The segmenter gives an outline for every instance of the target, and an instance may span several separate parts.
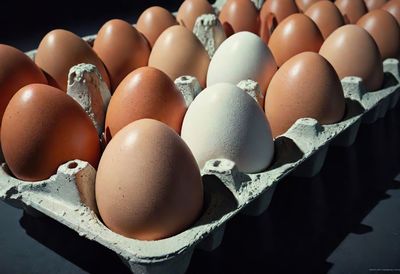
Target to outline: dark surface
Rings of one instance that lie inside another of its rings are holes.
[[[195,251],[187,273],[388,273],[368,270],[379,269],[400,270],[400,182],[392,179],[400,172],[400,106],[388,113],[385,119],[381,119],[372,125],[362,125],[355,145],[349,148],[330,148],[325,165],[321,173],[311,180],[289,178],[279,184],[269,209],[259,217],[238,216],[229,221],[222,246],[212,252]],[[94,242],[85,239],[64,226],[48,218],[35,218],[0,202],[0,274],[47,273],[130,273],[116,255]],[[69,2],[61,9],[58,1],[30,1],[25,7],[18,1],[0,1],[0,43],[7,43],[24,50],[35,48],[44,34],[54,28],[66,28],[80,35],[93,34],[109,18],[123,18],[133,23],[140,12],[158,1],[112,1],[107,4],[90,1]],[[162,5],[176,11],[180,1],[165,1]]]

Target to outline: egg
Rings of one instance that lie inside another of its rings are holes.
[[[261,9],[260,14],[261,25],[263,25],[269,14],[273,13],[275,17],[278,23],[278,24],[291,14],[298,13],[299,11],[297,6],[294,0],[269,0],[265,1]]]
[[[368,10],[370,11],[381,8],[387,1],[388,0],[364,0],[365,3]]]
[[[210,63],[207,75],[207,86],[211,86],[217,83],[230,83],[235,85],[239,83],[240,81],[249,79],[257,82],[259,85],[263,95],[265,95],[266,90],[273,75],[277,69],[277,65],[271,52],[262,40],[255,34],[248,32],[240,32],[231,36],[222,43],[215,53]]]
[[[400,29],[399,25],[394,17],[388,12],[384,10],[376,9],[364,15],[357,23],[357,25],[366,29],[369,33],[374,39],[379,49],[382,59],[383,60],[389,58],[397,58],[400,53]]]
[[[322,0],[295,0],[296,3],[300,12],[304,13],[306,10],[314,4]]]
[[[274,147],[269,124],[262,110],[254,99],[242,90],[234,85],[229,83],[219,83],[206,88],[197,96],[189,107],[184,119],[182,127],[182,138],[186,142],[193,153],[198,164],[201,170],[208,160],[222,158],[234,161],[240,171],[248,173],[253,173],[265,170],[269,165],[273,157]]]
[[[321,33],[317,26],[310,18],[303,14],[292,14],[279,24],[271,36],[268,45],[279,67],[290,58],[299,53],[306,51],[318,52],[323,42],[323,38]]]
[[[108,108],[105,121],[106,135],[107,141],[124,127],[134,121],[145,118],[150,118],[158,120],[168,125],[178,133],[180,133],[183,117],[186,111],[186,104],[183,96],[168,76],[160,70],[149,67],[142,67],[130,73],[120,84],[111,98]]]
[[[0,44],[0,115],[0,129],[1,127],[1,120],[8,103],[16,92],[21,88],[29,84],[36,83],[47,84],[47,81],[43,73],[29,57],[19,50],[8,45]]]
[[[157,68],[165,73],[173,80],[181,76],[188,75],[196,77],[203,88],[205,87],[207,71],[210,60],[208,53],[195,35],[183,26],[172,26],[163,32],[156,42],[151,52],[149,60],[149,66]]]
[[[396,19],[399,24],[400,24],[400,0],[391,0],[386,3],[386,4],[381,7],[381,9],[385,10],[392,14]]]
[[[335,4],[339,9],[343,16],[346,24],[356,24],[357,21],[366,13],[367,13],[367,9],[363,0],[335,0]]]
[[[94,42],[93,49],[103,62],[106,67],[110,77],[111,86],[111,90],[114,91],[119,84],[129,73],[137,68],[142,67],[147,65],[150,53],[150,49],[146,41],[138,31],[131,25],[125,21],[117,19],[113,19],[105,23],[100,29]]]
[[[145,10],[140,16],[137,22],[136,26],[137,30],[143,34],[147,38],[152,48],[155,42],[162,32],[169,27],[177,24],[175,17],[167,10],[161,7],[157,6],[153,6]]]
[[[117,233],[124,236],[141,240],[156,240],[165,238],[179,233],[194,223],[201,213],[203,202],[203,188],[200,173],[193,156],[186,144],[173,130],[159,121],[148,119],[143,119],[131,123],[120,131],[110,142],[102,155],[96,177],[95,189],[97,205],[102,219],[108,228]]]
[[[317,120],[322,124],[328,124],[335,123],[341,120],[344,115],[345,109],[345,101],[343,91],[339,77],[332,66],[327,60],[317,53],[311,52],[303,52],[289,59],[278,71],[272,79],[265,98],[265,112],[271,127],[273,138],[285,133],[299,118],[313,118]]]
[[[336,5],[329,1],[318,1],[306,10],[305,14],[313,20],[316,24],[321,32],[324,39],[325,39],[335,30],[345,24],[343,17]]]
[[[320,50],[320,54],[328,60],[333,66],[341,79],[347,76],[354,76],[361,77],[364,81],[367,90],[372,91],[377,90],[381,87],[383,79],[383,66],[378,48],[374,40],[368,32],[362,28],[356,25],[345,25],[334,31],[325,41]]]
[[[96,66],[108,87],[110,87],[109,77],[103,64],[97,55],[87,43],[79,37],[71,32],[62,29],[58,29],[50,32],[41,40],[35,58],[35,62],[47,75],[49,80],[49,84],[66,92],[67,88],[67,83],[68,73],[71,67],[81,63],[85,63],[92,64]]]
[[[180,6],[176,16],[176,19],[180,25],[181,25],[192,31],[197,18],[202,15],[205,14],[210,14],[214,13],[214,10],[210,3],[206,0],[185,0]]]
[[[232,29],[234,33],[242,31],[248,31],[253,33],[258,34],[260,26],[259,16],[259,12],[253,2],[248,0],[228,0],[223,6],[219,15],[219,19],[224,27],[224,29]]]
[[[96,168],[100,157],[100,146],[97,132],[90,119],[80,105],[62,91],[56,88],[42,84],[31,84],[22,88],[13,96],[6,109],[2,120],[1,145],[6,163],[13,174],[19,179],[29,181],[37,181],[46,179],[55,174],[59,166],[71,160],[78,159],[86,161]]]

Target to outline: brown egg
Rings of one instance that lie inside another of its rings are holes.
[[[374,39],[378,47],[381,54],[382,60],[389,58],[396,58],[399,56],[400,44],[400,29],[399,25],[394,17],[388,12],[384,10],[377,9],[372,11],[361,17],[357,24],[367,30]]]
[[[300,12],[304,13],[307,9],[317,2],[322,1],[320,0],[295,0],[296,3]]]
[[[366,13],[367,13],[367,9],[363,0],[335,0],[335,4],[339,9],[343,16],[346,24],[356,24],[357,21]]]
[[[120,84],[111,98],[107,111],[105,123],[107,141],[125,126],[134,121],[145,118],[150,118],[158,120],[166,124],[180,134],[181,126],[186,109],[186,105],[183,96],[169,77],[164,73],[157,69],[149,67],[142,67],[130,73]]]
[[[47,84],[47,81],[43,73],[29,57],[19,50],[8,45],[0,44],[0,115],[0,129],[1,127],[1,120],[8,103],[16,92],[23,87],[29,84],[36,83]]]
[[[62,29],[58,29],[50,32],[43,38],[39,45],[35,59],[35,63],[46,73],[47,73],[50,79],[49,84],[65,91],[67,90],[67,83],[68,73],[71,67],[80,63],[88,63],[96,66],[108,87],[110,87],[109,77],[102,62],[89,45],[89,44],[71,32]]]
[[[283,134],[300,118],[313,118],[317,120],[322,124],[329,124],[338,122],[343,118],[345,110],[345,100],[340,80],[331,64],[324,58],[317,53],[309,52],[303,52],[289,59],[278,71],[272,79],[267,91],[265,99],[265,112],[271,127],[273,137]]]
[[[365,3],[368,10],[371,11],[376,9],[380,9],[387,1],[388,0],[364,0]]]
[[[279,24],[271,36],[268,44],[279,67],[290,58],[299,53],[306,51],[318,52],[323,42],[323,37],[317,26],[310,18],[303,14],[292,14]]]
[[[392,14],[396,19],[399,24],[400,24],[400,0],[391,0],[386,3],[386,4],[381,7],[381,9],[385,10]]]
[[[145,10],[140,16],[137,22],[136,26],[137,30],[141,32],[147,38],[152,48],[155,42],[162,32],[169,27],[177,24],[177,22],[172,14],[167,10],[161,7],[154,6]]]
[[[163,32],[155,44],[149,58],[149,66],[157,68],[167,74],[173,81],[180,76],[188,75],[196,77],[199,81],[201,87],[205,87],[207,71],[210,60],[209,55],[201,43],[193,33],[184,27],[180,26],[172,26]]]
[[[298,13],[299,11],[296,4],[294,0],[268,0],[266,1],[265,1],[261,9],[260,14],[261,25],[263,25],[266,19],[270,13],[274,14],[278,24],[291,14]]]
[[[383,79],[383,66],[378,48],[372,36],[364,29],[356,25],[346,25],[339,28],[328,37],[320,49],[320,54],[326,58],[333,66],[341,79],[347,76],[354,76],[361,77],[368,91],[374,91],[380,89]]]
[[[319,1],[306,10],[305,15],[309,16],[317,25],[322,34],[324,39],[325,39],[335,30],[345,24],[343,17],[336,5],[329,1]]]
[[[95,184],[96,199],[100,214],[106,226],[115,232],[124,236],[141,240],[156,240],[168,237],[179,233],[195,222],[201,212],[203,203],[203,187],[199,169],[192,153],[183,140],[171,129],[159,121],[148,119],[143,119],[132,123],[121,130],[111,141],[106,148],[100,161]]]
[[[257,34],[259,33],[260,26],[259,17],[259,12],[252,1],[246,0],[228,0],[224,5],[219,15],[219,19],[224,27],[224,29],[231,28],[233,29],[234,33],[242,31],[248,31]]]
[[[22,180],[33,181],[44,180],[55,174],[59,165],[75,159],[87,161],[96,169],[100,155],[100,146],[97,132],[90,119],[78,103],[59,89],[43,84],[31,84],[20,89],[12,98],[5,111],[2,122],[1,139],[1,145],[7,165],[15,176]]]
[[[180,25],[181,25],[192,31],[196,21],[197,17],[204,14],[213,14],[214,10],[210,3],[206,0],[185,0],[180,7],[177,14],[176,19]]]
[[[99,31],[96,39],[93,48],[105,65],[109,73],[112,91],[116,89],[120,82],[132,71],[136,69],[147,65],[150,53],[150,49],[146,41],[138,31],[131,25],[125,21],[117,19],[113,19],[104,24]]]

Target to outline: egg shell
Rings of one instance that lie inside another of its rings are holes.
[[[141,34],[131,25],[127,22],[119,19],[113,19],[104,24],[99,31],[96,39],[94,42],[93,49],[102,60],[109,74],[111,85],[111,90],[114,91],[122,80],[132,71],[136,69],[147,65],[150,53],[150,48]]]
[[[188,75],[196,77],[203,88],[205,87],[207,71],[210,60],[209,55],[201,43],[194,34],[183,26],[172,26],[163,32],[155,44],[151,52],[149,60],[149,66],[157,68],[167,74],[173,81],[180,76]]]
[[[385,10],[392,14],[396,19],[399,24],[400,24],[400,0],[391,0],[386,3],[386,4],[381,7],[381,9]]]
[[[202,91],[195,99],[189,107],[184,119],[182,127],[182,137],[193,153],[201,170],[208,160],[223,158],[234,161],[240,171],[248,173],[252,173],[259,172],[266,169],[273,158],[274,146],[269,125],[264,113],[255,100],[249,95],[239,88],[232,84],[226,83],[220,83],[209,87]]]
[[[297,13],[299,12],[298,8],[294,0],[269,0],[265,1],[261,9],[260,14],[261,25],[263,25],[265,20],[267,19],[268,14],[274,14],[278,24],[284,20],[287,17],[292,14]]]
[[[343,91],[339,77],[330,63],[324,58],[317,53],[309,52],[303,52],[289,59],[277,72],[272,79],[265,98],[265,112],[271,126],[272,134],[274,138],[284,133],[300,118],[314,118],[322,124],[328,124],[335,123],[341,120],[344,115],[345,109],[345,101]]]
[[[149,42],[151,47],[153,47],[155,42],[164,30],[174,25],[178,24],[174,16],[167,10],[161,7],[157,6],[153,6],[145,10],[140,16],[137,22],[136,26],[137,30],[141,32],[145,36]]]
[[[356,25],[345,25],[334,31],[325,41],[321,48],[319,53],[329,61],[333,66],[341,79],[347,76],[356,76],[362,78],[368,91],[374,91],[381,88],[383,79],[383,65],[381,61],[381,57],[376,43],[370,34],[362,28]]]
[[[323,38],[321,33],[316,24],[307,16],[303,14],[292,14],[279,24],[271,36],[268,45],[279,67],[290,58],[299,53],[306,51],[318,52],[323,42]]]
[[[67,79],[70,68],[77,64],[84,63],[92,64],[96,66],[106,84],[110,89],[110,83],[108,75],[102,62],[95,52],[91,48],[88,43],[73,33],[62,29],[57,29],[48,33],[41,41],[35,56],[35,62],[47,75],[49,80],[49,84],[66,92],[67,88]]]
[[[248,31],[253,33],[258,34],[260,27],[259,12],[253,2],[248,0],[228,0],[223,6],[219,15],[219,19],[226,30],[227,29],[232,29],[234,33],[242,31]]]
[[[305,14],[313,20],[316,24],[321,32],[324,39],[325,39],[335,30],[345,24],[344,19],[342,15],[336,5],[329,1],[318,1],[306,10]]]
[[[100,157],[100,146],[97,132],[91,121],[79,104],[59,89],[43,84],[31,84],[20,89],[12,98],[5,111],[2,122],[1,139],[1,145],[5,160],[12,173],[19,179],[29,181],[37,181],[45,179],[56,173],[58,166],[71,160],[78,159],[86,161],[96,168]]]
[[[365,14],[368,12],[367,8],[363,0],[335,0],[335,4],[339,9],[343,16],[344,20],[346,24],[356,24],[359,19],[360,18]]]
[[[179,24],[185,27],[191,31],[192,31],[196,20],[200,15],[214,13],[214,10],[210,3],[206,0],[185,0],[181,5],[177,13],[176,18]]]
[[[300,12],[304,13],[306,10],[314,4],[322,0],[295,0],[297,6]]]
[[[387,3],[387,0],[364,0],[365,3],[368,10],[371,11],[376,9],[380,9],[383,5]]]
[[[240,81],[250,79],[259,83],[263,96],[273,75],[277,69],[277,65],[271,52],[262,40],[255,34],[248,32],[240,32],[231,36],[222,43],[215,53],[210,63],[207,75],[207,86],[211,86],[217,83],[230,83],[235,85],[239,83]]]
[[[174,235],[184,230],[197,219],[202,209],[203,199],[203,188],[200,173],[193,156],[186,144],[174,131],[159,121],[148,119],[143,119],[132,123],[121,130],[111,141],[106,148],[100,161],[96,177],[95,191],[98,208],[101,216],[106,226],[115,232],[127,237],[143,240],[157,240]]]

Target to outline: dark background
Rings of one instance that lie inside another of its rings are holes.
[[[188,273],[335,273],[388,273],[384,271],[373,271],[369,269],[400,269],[400,182],[393,179],[400,171],[400,106],[389,112],[385,119],[381,119],[372,125],[362,125],[355,145],[349,148],[330,148],[324,168],[314,179],[299,179],[290,177],[279,184],[275,193],[270,207],[263,215],[256,217],[237,216],[228,222],[223,244],[213,252],[195,251]],[[118,257],[104,247],[83,238],[62,225],[48,218],[34,218],[0,201],[0,274],[47,273],[129,273]],[[134,23],[139,14],[148,6],[159,4],[158,1],[132,1],[116,0],[104,2],[96,1],[31,1],[26,3],[2,0],[0,4],[0,43],[10,44],[24,51],[36,48],[42,37],[53,28],[65,28],[81,36],[95,33],[108,19],[119,18]],[[164,1],[161,5],[171,10],[178,10],[181,1]]]

